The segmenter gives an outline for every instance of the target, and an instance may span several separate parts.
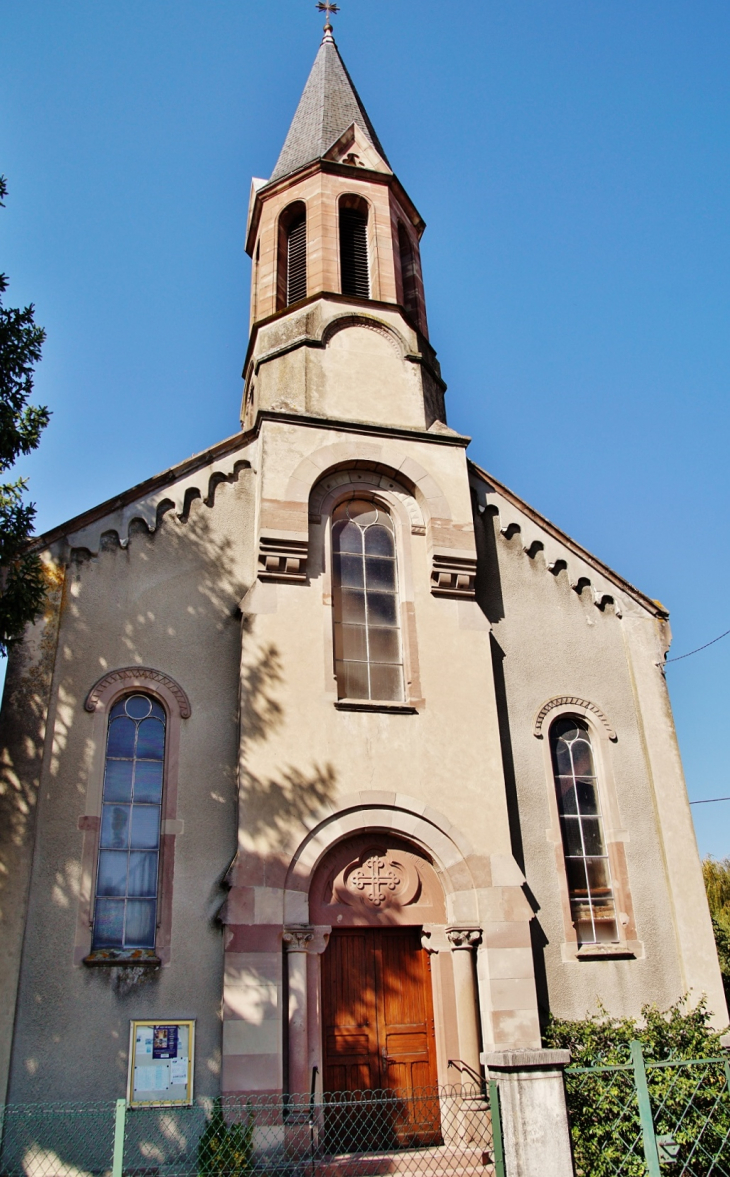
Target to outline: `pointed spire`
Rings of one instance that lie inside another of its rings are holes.
[[[278,180],[296,171],[308,163],[323,157],[329,149],[354,122],[387,164],[387,158],[336,46],[330,23],[327,18],[324,36],[279,157],[269,182]]]

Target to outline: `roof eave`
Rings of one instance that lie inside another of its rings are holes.
[[[669,618],[669,612],[655,600],[649,597],[583,547],[489,473],[468,458],[468,465],[481,477],[488,481],[503,496],[532,520],[579,557],[654,615],[663,621]]]

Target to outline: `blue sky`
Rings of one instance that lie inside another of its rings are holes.
[[[343,0],[335,36],[390,159],[427,222],[423,253],[431,333],[448,383],[449,423],[472,436],[471,456],[671,612],[676,657],[730,628],[728,507],[730,179],[730,7],[725,0],[468,0],[453,6],[430,0]],[[314,0],[65,0],[0,0],[0,170],[8,176],[9,198],[0,218],[0,267],[10,275],[9,304],[33,300],[49,337],[35,387],[55,415],[37,454],[22,464],[38,506],[39,529],[47,528],[236,431],[247,330],[249,263],[242,249],[250,176],[269,176],[321,37]],[[730,795],[727,756],[730,638],[667,669],[691,798]],[[730,855],[730,803],[694,807],[700,849]]]

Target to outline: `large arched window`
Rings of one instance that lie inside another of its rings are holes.
[[[277,291],[277,301],[278,309],[283,309],[307,297],[307,274],[306,207],[303,202],[297,201],[285,209],[279,220],[279,261]]]
[[[553,723],[550,732],[554,776],[558,803],[572,917],[579,944],[616,942],[618,938],[616,910],[600,805],[600,796],[595,770],[589,730],[586,722],[575,716],[564,716]]]
[[[370,298],[370,287],[368,253],[368,210],[366,202],[359,197],[342,197],[339,209],[339,224],[341,287],[343,295],[365,298]]]
[[[135,693],[116,703],[111,710],[108,726],[93,936],[93,948],[154,948],[157,922],[158,866],[166,723],[165,711],[159,702],[145,694]]]
[[[332,529],[335,666],[339,698],[399,701],[403,700],[403,670],[401,646],[395,537],[392,519],[382,506],[363,499],[354,499],[340,505],[334,511]]]
[[[407,312],[417,319],[418,315],[418,304],[415,259],[414,252],[406,230],[402,223],[398,224],[398,238],[401,274],[403,290],[403,304]]]

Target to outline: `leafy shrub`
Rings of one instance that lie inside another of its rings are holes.
[[[219,1097],[214,1103],[210,1117],[198,1145],[198,1177],[243,1177],[252,1172],[254,1117],[249,1105],[246,1123],[238,1122],[227,1123],[223,1114],[222,1101]]]
[[[723,982],[726,999],[730,1003],[730,857],[718,861],[708,855],[702,862],[703,874]]]
[[[641,1020],[611,1017],[603,1008],[581,1021],[551,1019],[546,1032],[546,1046],[571,1050],[571,1064],[566,1074],[566,1093],[577,1171],[589,1177],[645,1177],[646,1169],[633,1069],[579,1073],[572,1068],[597,1068],[631,1063],[630,1042],[640,1042],[646,1063],[670,1060],[699,1060],[723,1057],[719,1032],[711,1029],[705,1000],[693,1009],[685,998],[663,1012],[653,1005],[643,1007]],[[713,1167],[721,1157],[720,1171],[727,1171],[730,1155],[730,1099],[722,1063],[698,1063],[690,1067],[648,1067],[647,1076],[656,1135],[670,1135],[680,1147],[676,1172],[689,1171],[697,1177],[719,1171]]]

